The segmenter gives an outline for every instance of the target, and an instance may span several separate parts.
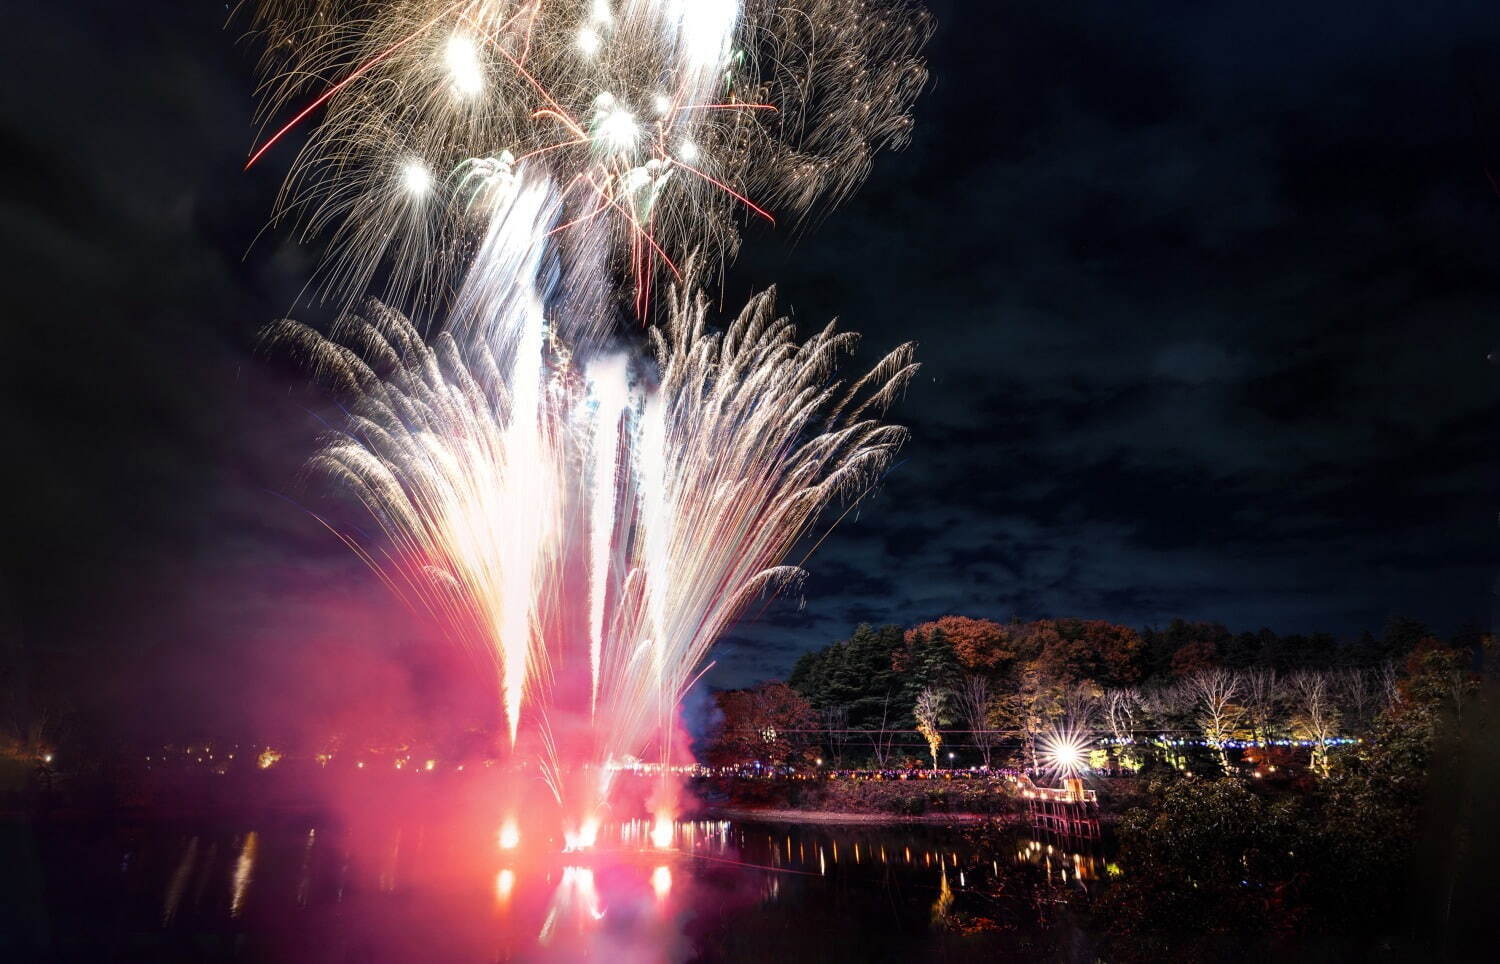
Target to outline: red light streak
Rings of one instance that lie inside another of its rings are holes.
[[[445,9],[411,34],[387,48],[356,69],[347,77],[320,96],[300,112],[250,156],[242,170],[247,170],[288,132],[315,110],[356,79],[420,36],[463,4],[464,0],[460,0]]]
[[[727,193],[741,202],[775,226],[776,221],[772,215],[751,201],[722,182],[702,171],[675,158],[670,158],[670,163],[693,173]]]
[[[673,113],[692,110],[733,110],[737,109],[778,111],[776,105],[752,103],[714,103],[712,104],[698,104],[677,106],[672,108]]]
[[[612,199],[608,195],[593,179],[591,175],[586,175],[584,179],[608,204],[623,215],[635,230],[660,256],[678,280],[682,280],[682,275],[665,251],[660,246],[640,224],[637,219]]]

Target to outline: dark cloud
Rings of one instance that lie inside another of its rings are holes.
[[[914,437],[878,499],[821,547],[799,616],[834,630],[844,615],[906,623],[942,614],[1098,616],[1139,623],[1182,617],[1219,619],[1238,627],[1355,632],[1406,612],[1449,628],[1467,620],[1489,623],[1495,552],[1495,374],[1483,362],[1495,339],[1497,200],[1486,166],[1500,132],[1500,70],[1494,69],[1500,19],[1490,5],[1451,3],[1421,8],[1327,3],[1285,12],[1233,4],[944,7],[933,52],[934,76],[911,152],[883,159],[869,188],[787,256],[755,247],[739,268],[746,287],[773,279],[804,319],[839,313],[877,346],[917,336],[925,369],[898,410]],[[830,564],[836,573],[863,566],[885,573],[897,591],[874,599],[817,574]]]

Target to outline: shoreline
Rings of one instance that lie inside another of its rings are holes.
[[[1015,816],[1010,814],[958,813],[933,813],[918,815],[907,815],[850,811],[837,811],[714,807],[701,811],[704,817],[752,822],[865,825],[892,824],[963,825],[976,825],[988,823],[1007,824],[1015,821]]]

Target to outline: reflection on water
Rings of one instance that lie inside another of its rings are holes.
[[[1112,864],[1106,864],[1098,853],[1073,851],[1062,846],[1035,840],[1020,839],[1015,856],[1016,863],[1026,863],[1043,868],[1050,882],[1054,877],[1061,882],[1085,883],[1100,879],[1102,871],[1119,872]]]
[[[256,832],[252,831],[245,835],[234,869],[232,881],[232,897],[230,905],[230,917],[235,918],[239,917],[243,909],[246,892],[253,878],[258,836]]]
[[[297,906],[306,906],[311,883],[312,859],[317,832],[315,828],[308,828],[302,862],[299,875],[297,891]]]
[[[496,896],[498,904],[502,909],[507,906],[515,886],[515,872],[509,868],[503,868],[496,877]]]
[[[339,961],[598,959],[610,961],[812,959],[923,957],[939,948],[947,959],[1020,959],[1014,938],[1109,871],[1099,857],[1020,837],[933,827],[830,827],[711,821],[634,821],[599,826],[593,848],[564,853],[562,840],[517,845],[493,828],[484,834],[412,824],[375,827],[265,826],[236,832],[139,830],[81,836],[61,832],[42,841],[53,948],[78,959],[125,942],[160,956],[215,958]]]
[[[169,923],[175,915],[187,882],[196,861],[198,846],[198,836],[193,836],[184,849],[176,870],[168,882],[163,906],[162,921],[164,925]]]

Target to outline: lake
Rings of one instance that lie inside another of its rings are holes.
[[[503,851],[492,838],[453,827],[373,820],[359,824],[284,820],[237,827],[175,824],[4,826],[6,942],[22,955],[65,960],[252,960],[356,962],[598,959],[612,961],[1034,960],[1038,954],[1076,956],[1091,944],[1074,917],[1111,868],[1099,854],[1077,853],[996,828],[889,825],[840,826],[705,820],[677,822],[670,847],[655,846],[645,821],[607,825],[591,851],[561,854],[553,842],[538,842],[536,851]]]

